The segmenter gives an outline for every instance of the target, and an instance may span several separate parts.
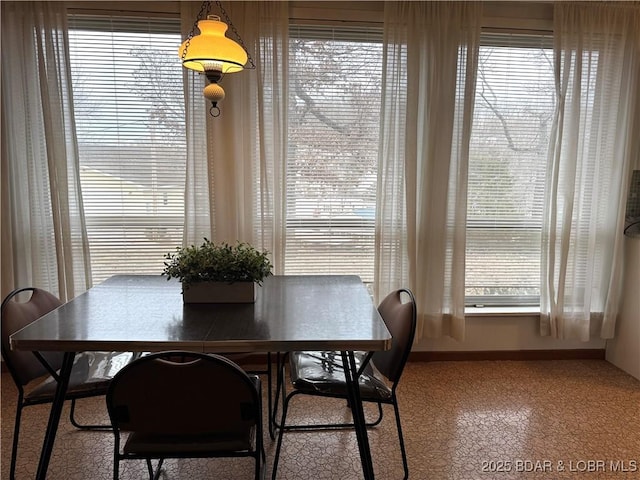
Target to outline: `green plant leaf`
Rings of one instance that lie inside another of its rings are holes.
[[[227,243],[215,244],[206,238],[200,246],[177,247],[174,253],[166,253],[163,274],[169,278],[178,278],[184,286],[203,281],[214,281],[231,283],[243,281],[249,281],[261,284],[264,279],[271,274],[272,267],[267,251],[259,251],[248,243],[238,242],[232,246]]]

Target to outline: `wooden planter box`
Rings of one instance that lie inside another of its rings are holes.
[[[252,303],[256,302],[257,286],[254,282],[238,282],[234,283],[216,282],[201,282],[192,284],[187,288],[183,288],[183,299],[184,303]]]

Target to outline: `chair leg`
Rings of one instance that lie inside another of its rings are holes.
[[[71,404],[69,418],[71,424],[76,428],[82,430],[110,430],[112,429],[111,425],[90,425],[80,424],[75,418],[76,403],[76,399],[72,399]]]
[[[409,476],[409,472],[406,452],[402,429],[401,424],[399,410],[396,398],[394,396],[393,401],[393,405],[395,414],[397,431],[398,433],[399,442],[402,458],[404,473],[403,479],[407,480]]]
[[[283,385],[283,406],[282,417],[280,421],[277,444],[276,449],[274,456],[273,466],[272,473],[272,480],[276,480],[277,476],[277,470],[282,443],[285,427],[286,418],[290,397],[284,397],[284,387]]]
[[[376,426],[380,424],[383,418],[383,412],[382,405],[381,403],[377,403],[378,409],[378,416],[376,420],[374,421],[365,423],[365,424],[367,428],[371,428]],[[348,424],[337,424],[336,427],[346,427],[351,426]],[[347,408],[351,409],[351,407],[348,400],[347,401]]]
[[[12,448],[10,464],[10,480],[15,480],[15,474],[17,459],[17,453],[19,438],[20,426],[22,410],[23,407],[22,402],[22,395],[19,395],[16,411]]]
[[[367,428],[375,427],[376,426],[380,424],[383,418],[383,413],[382,404],[378,402],[378,417],[375,421],[368,423],[366,423]]]
[[[120,439],[118,429],[114,429],[114,452],[113,459],[114,457],[113,476],[113,480],[119,480],[119,473],[120,453],[119,455],[120,449]]]
[[[146,462],[148,470],[150,480],[154,480],[155,478],[152,463],[150,458],[146,458]]]
[[[160,458],[156,469],[154,473],[154,471],[151,458],[145,458],[146,462],[150,480],[158,480],[160,476],[164,459]]]
[[[257,448],[255,459],[255,472],[254,476],[255,480],[262,480],[264,477],[264,466],[266,462],[266,454],[264,448],[264,446],[260,446],[258,450]]]
[[[329,430],[350,429],[354,428],[354,423],[318,423],[314,424],[292,425],[283,426],[274,421],[274,424],[279,428],[284,428],[287,430],[301,430],[305,431],[316,430]],[[373,421],[365,423],[366,428],[372,428],[378,426],[381,422],[383,418],[383,412],[382,403],[377,402],[378,412],[377,418]],[[350,408],[348,404],[346,408]],[[290,394],[292,397],[294,394]]]
[[[158,480],[160,477],[160,473],[162,473],[162,465],[164,462],[164,458],[161,458],[158,462],[156,473],[153,477],[153,480]]]

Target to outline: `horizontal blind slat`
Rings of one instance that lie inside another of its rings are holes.
[[[537,302],[540,278],[540,236],[549,134],[555,101],[555,93],[552,63],[552,37],[545,35],[529,35],[484,33],[481,38],[480,57],[477,79],[476,99],[470,148],[468,188],[466,274],[466,295],[468,304],[483,303],[508,304],[519,298]]]
[[[181,41],[179,20],[134,17],[71,15],[69,19],[69,42],[82,191],[91,256],[93,281],[97,283],[114,274],[123,273],[159,274],[163,267],[164,255],[182,243],[184,208],[185,143],[182,80],[182,69],[177,53]]]
[[[382,53],[382,30],[344,26],[330,27],[297,25],[290,27],[289,115],[286,208],[286,241],[285,274],[357,274],[366,282],[373,282],[376,189],[379,104],[381,89]]]

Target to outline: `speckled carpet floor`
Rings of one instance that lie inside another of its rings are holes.
[[[605,361],[586,360],[582,361],[502,361],[409,363],[398,390],[411,478],[440,480],[547,479],[640,479],[640,382]],[[355,435],[349,431],[293,432],[285,434],[278,479],[346,480],[361,478]],[[99,480],[112,478],[113,433],[78,431],[69,424],[67,405],[63,414],[47,478],[55,480]],[[248,459],[187,460],[167,460],[161,479],[252,479],[252,461]],[[401,479],[402,471],[392,407],[386,405],[383,423],[369,432],[377,479]],[[50,406],[35,406],[24,410],[16,479],[34,478]],[[16,393],[9,374],[3,372],[1,399],[2,479],[8,479],[9,463]],[[322,399],[298,399],[291,402],[290,419],[331,415],[335,418],[349,418],[344,402]],[[78,416],[85,421],[107,421],[103,398],[81,400]],[[145,462],[124,462],[121,471],[121,479],[146,479]],[[275,443],[265,434],[267,454],[266,478],[270,478]]]

